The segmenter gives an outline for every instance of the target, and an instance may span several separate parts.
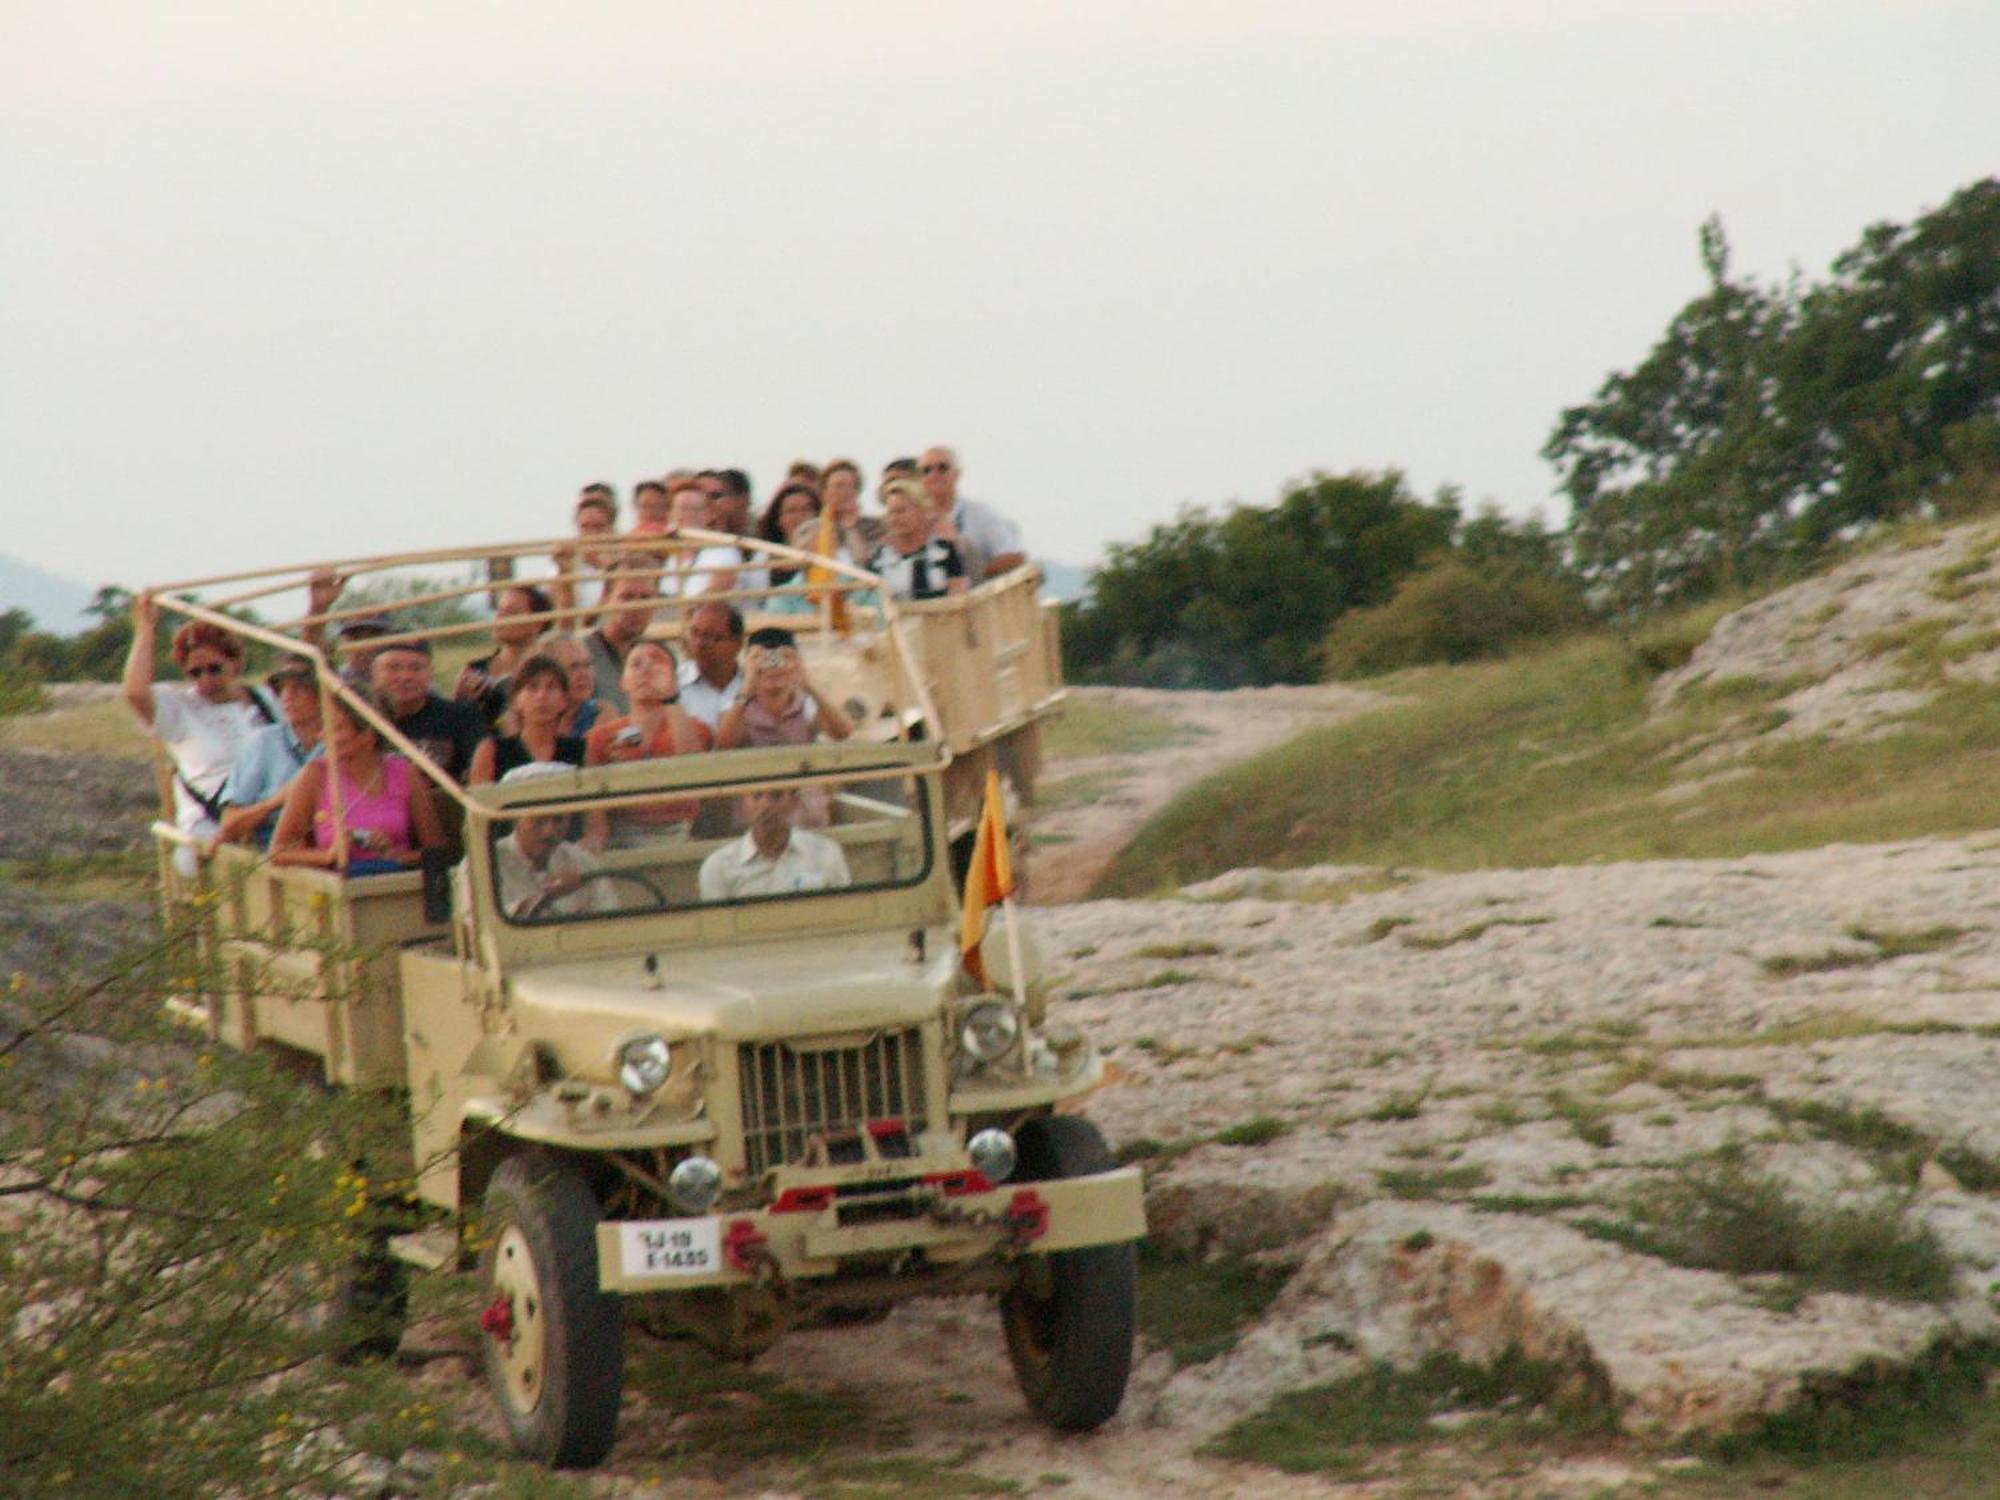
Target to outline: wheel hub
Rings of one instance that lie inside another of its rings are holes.
[[[539,1279],[531,1249],[518,1227],[508,1226],[495,1249],[491,1286],[492,1300],[481,1316],[481,1325],[491,1336],[507,1399],[522,1414],[534,1410],[542,1398],[544,1383],[544,1318]]]

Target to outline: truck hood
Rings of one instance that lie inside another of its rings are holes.
[[[558,1039],[581,1026],[609,1023],[682,1035],[711,1034],[726,1040],[747,1040],[912,1025],[935,1016],[957,985],[958,956],[946,933],[931,932],[926,961],[911,962],[907,931],[765,939],[715,948],[676,949],[658,954],[657,973],[648,974],[643,955],[548,966],[510,977],[511,1005],[524,1032]]]

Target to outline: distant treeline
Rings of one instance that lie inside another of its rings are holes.
[[[1214,686],[1303,681],[1490,654],[1595,619],[1628,619],[1807,571],[1875,524],[1915,515],[1952,515],[2000,507],[2000,179],[1984,179],[1909,225],[1877,224],[1835,261],[1826,280],[1765,285],[1732,273],[1724,227],[1712,218],[1699,232],[1709,288],[1679,311],[1643,362],[1606,380],[1591,401],[1562,412],[1544,449],[1572,509],[1563,532],[1484,513],[1468,521],[1455,490],[1422,500],[1394,473],[1312,477],[1270,505],[1188,510],[1138,543],[1113,546],[1084,600],[1065,607],[1065,662],[1072,681]]]

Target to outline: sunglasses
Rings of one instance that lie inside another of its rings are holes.
[[[919,472],[926,475],[947,473],[952,472],[952,465],[943,463],[924,464]]]
[[[185,669],[185,675],[191,679],[200,679],[212,676],[220,677],[224,675],[228,669],[225,663],[214,663],[200,666],[191,666]]]

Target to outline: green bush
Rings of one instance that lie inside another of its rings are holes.
[[[1338,621],[1328,635],[1321,655],[1329,676],[1345,678],[1370,676],[1415,666],[1501,656],[1523,642],[1553,638],[1578,630],[1589,621],[1582,593],[1572,585],[1512,564],[1477,565],[1453,556],[1403,581],[1387,604],[1352,611]]]

